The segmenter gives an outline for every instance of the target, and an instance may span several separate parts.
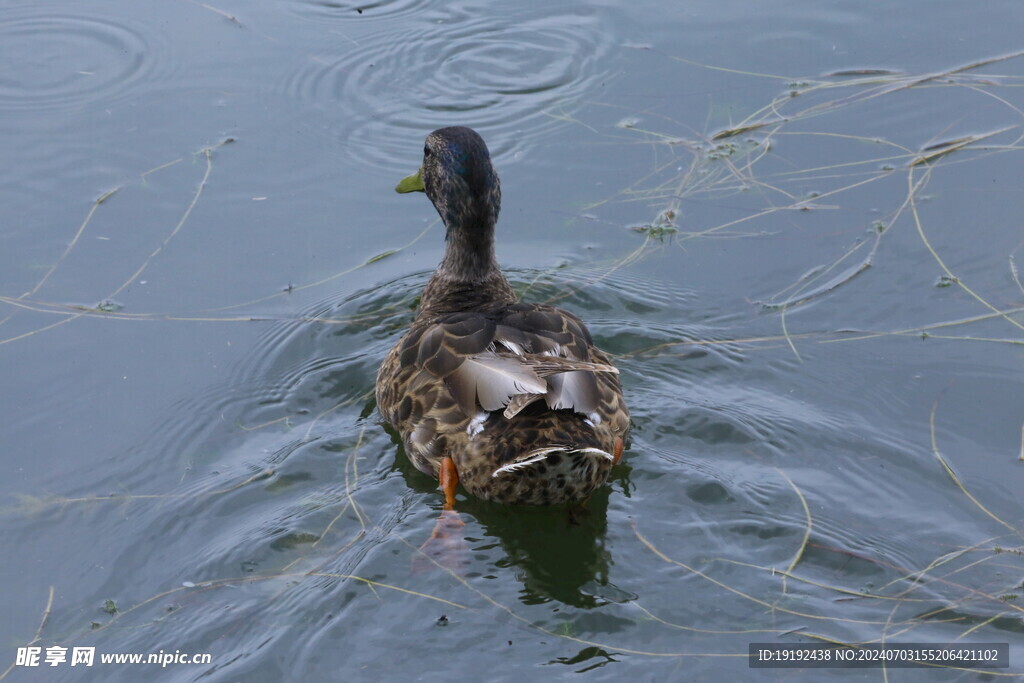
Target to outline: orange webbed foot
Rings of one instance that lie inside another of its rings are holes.
[[[412,565],[412,573],[421,573],[435,568],[437,565],[461,575],[462,571],[467,564],[468,547],[464,537],[464,523],[457,512],[450,510],[444,510],[437,522],[430,537],[419,549],[419,553],[413,556]]]
[[[429,539],[419,548],[420,553],[413,557],[412,568],[415,574],[434,568],[435,564],[458,573],[469,563],[466,558],[468,550],[463,533],[465,524],[454,509],[455,493],[459,479],[454,463],[450,457],[442,459],[439,475],[440,486],[445,496],[444,508]]]

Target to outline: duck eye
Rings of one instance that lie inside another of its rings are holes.
[[[431,155],[431,151],[429,147],[425,145],[423,152],[425,158],[430,157]]]

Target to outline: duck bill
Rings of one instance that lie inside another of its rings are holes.
[[[422,168],[416,171],[416,173],[401,180],[395,188],[395,191],[399,193],[408,193],[417,191],[421,192],[425,191],[424,185],[422,179]]]

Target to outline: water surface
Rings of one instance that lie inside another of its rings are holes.
[[[3,582],[0,639],[12,664],[19,646],[95,646],[97,653],[210,652],[211,665],[12,668],[9,679],[262,680],[621,679],[746,677],[749,642],[1010,642],[1012,674],[1023,673],[1024,231],[1020,230],[1024,72],[1018,3],[911,3],[852,9],[848,3],[447,3],[413,0],[356,4],[310,0],[146,5],[107,0],[84,7],[60,2],[11,2],[0,11],[0,79],[0,150],[0,349],[3,385]],[[419,292],[443,251],[442,231],[424,197],[394,195],[394,182],[417,167],[424,134],[441,125],[471,125],[487,139],[504,185],[498,256],[524,299],[556,302],[580,315],[620,367],[635,426],[633,446],[581,519],[557,510],[519,510],[459,498],[472,558],[465,576],[410,568],[443,503],[434,482],[415,470],[379,422],[372,396],[377,365],[411,319]],[[969,680],[973,673],[900,670],[900,680]],[[759,678],[820,680],[822,671],[759,670]],[[831,670],[829,676],[884,681],[882,670]]]

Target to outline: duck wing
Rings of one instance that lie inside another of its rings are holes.
[[[596,411],[600,398],[595,372],[617,373],[615,367],[591,358],[592,338],[583,323],[570,313],[551,306],[517,303],[445,315],[414,330],[402,343],[401,362],[411,364],[444,384],[452,398],[467,416],[482,410],[489,411],[505,409],[505,417],[509,419],[534,402],[543,399],[551,409],[569,409],[586,414]]]

